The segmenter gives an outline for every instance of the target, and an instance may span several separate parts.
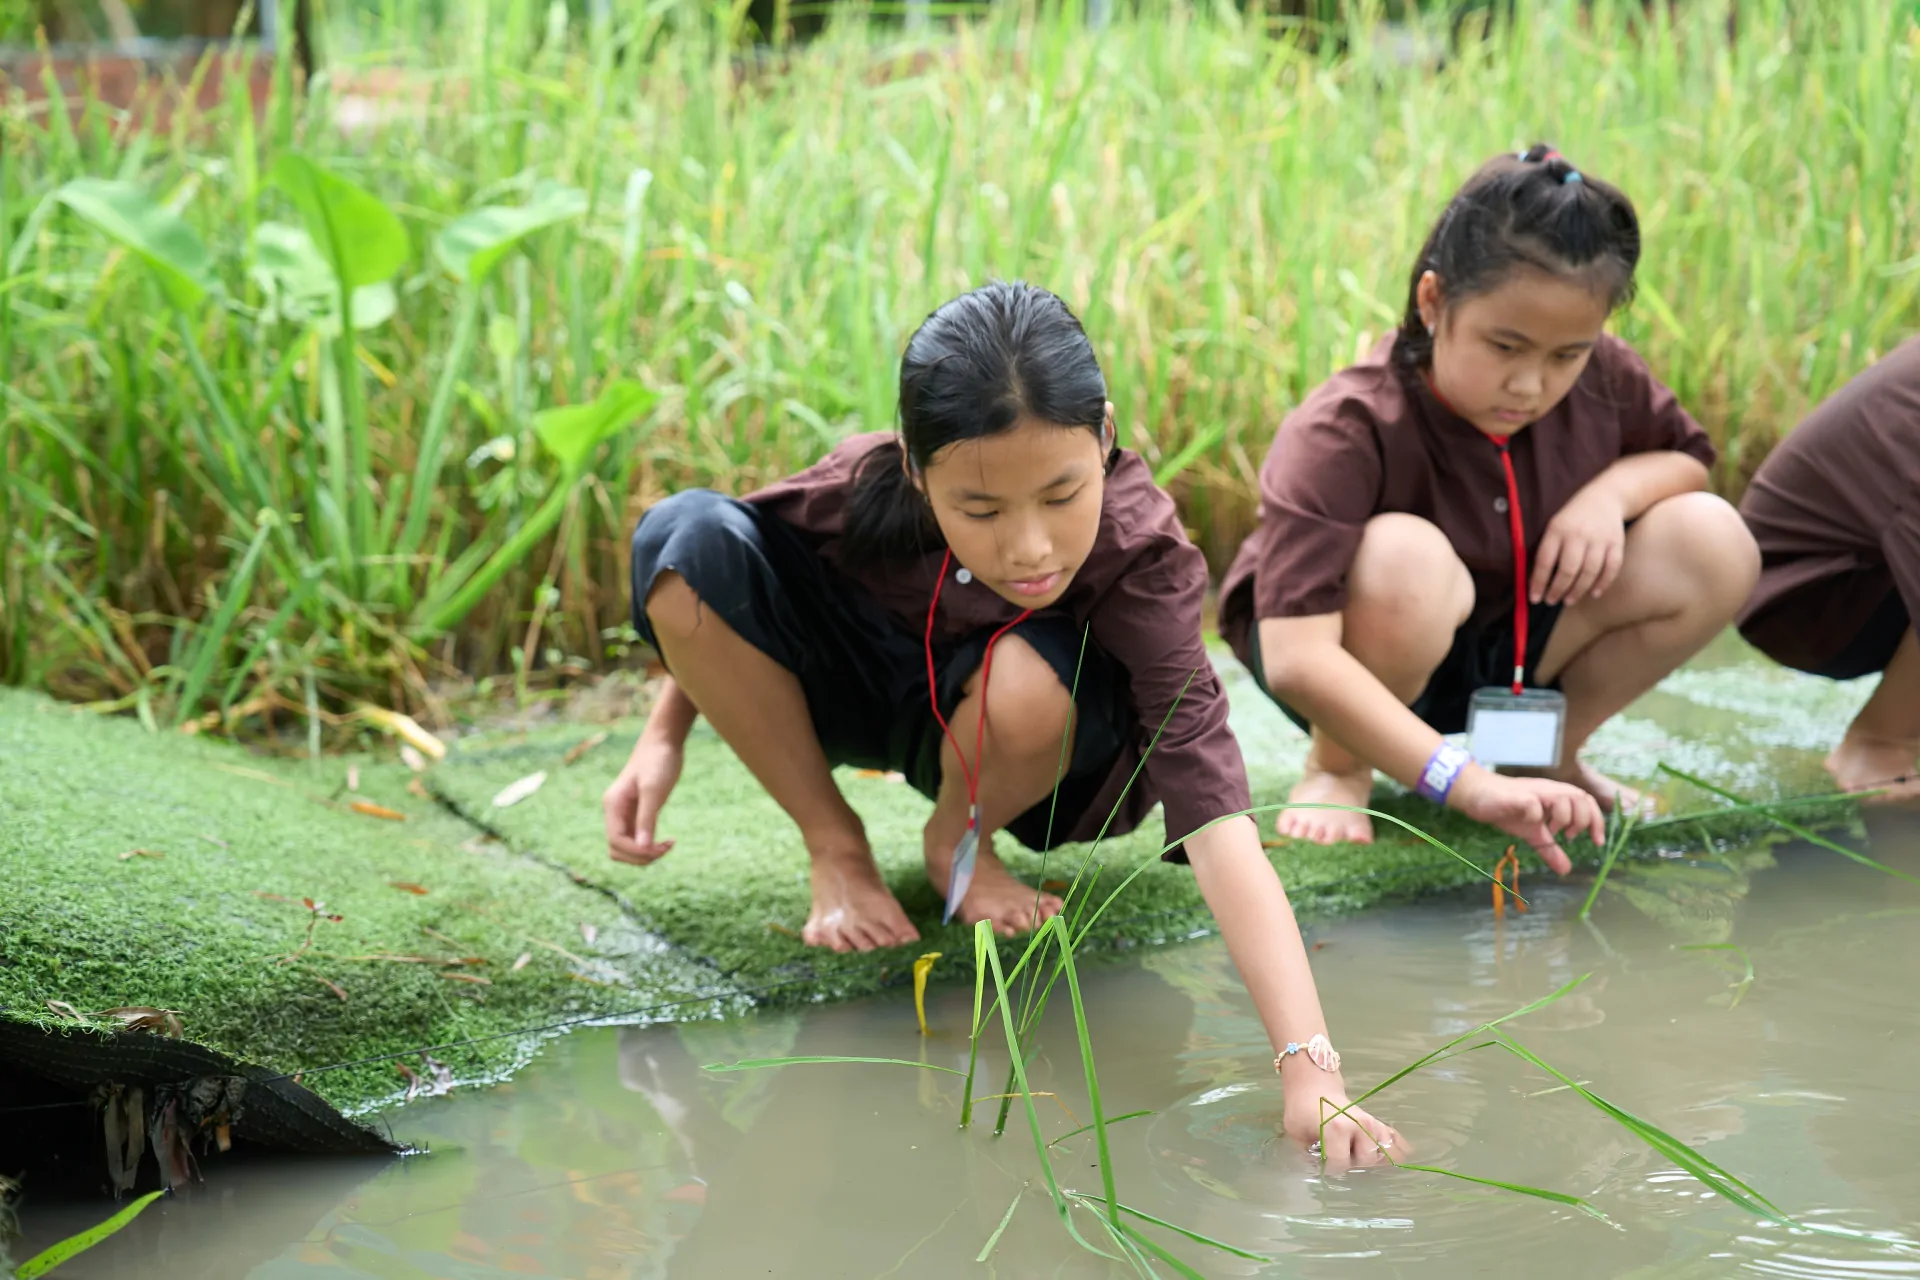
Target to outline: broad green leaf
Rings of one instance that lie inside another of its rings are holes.
[[[68,182],[56,192],[59,200],[89,224],[141,258],[157,278],[170,304],[183,311],[195,307],[214,286],[209,251],[193,230],[184,221],[133,183],[93,178],[77,178]]]
[[[274,300],[277,313],[296,322],[320,321],[330,336],[339,332],[339,294],[334,272],[306,229],[286,223],[264,222],[255,229],[252,273]],[[372,330],[392,317],[397,308],[397,294],[389,281],[356,288],[354,295],[354,326],[357,331]]]
[[[591,403],[544,410],[534,416],[534,429],[542,444],[562,462],[569,472],[577,472],[585,466],[596,446],[622,429],[657,400],[657,394],[630,380],[621,379],[613,382]]]
[[[15,1274],[19,1280],[33,1280],[104,1240],[127,1225],[164,1192],[156,1191],[147,1194],[100,1224],[59,1242],[20,1266]]]
[[[353,288],[384,282],[397,273],[409,255],[409,238],[399,218],[375,195],[330,172],[298,152],[285,152],[276,160],[269,178],[297,208],[309,233],[338,278]]]
[[[526,237],[546,227],[583,215],[589,206],[586,192],[573,188],[548,185],[538,189],[525,206],[487,206],[470,212],[448,224],[436,238],[434,248],[439,261],[457,279],[477,285]]]

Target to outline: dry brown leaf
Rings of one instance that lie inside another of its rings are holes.
[[[141,857],[158,859],[166,856],[164,852],[151,850],[143,848],[134,848],[119,854],[119,860],[126,861],[136,857]]]
[[[568,750],[563,757],[563,765],[570,766],[606,741],[610,735],[608,731],[597,732]]]
[[[427,767],[427,762],[421,752],[410,744],[403,743],[399,750],[399,754],[404,764],[412,771],[416,773],[424,772]]]
[[[411,1101],[418,1094],[424,1083],[418,1074],[401,1061],[394,1063],[398,1072],[406,1079],[408,1083],[404,1101]]]
[[[525,967],[532,959],[531,952],[524,952],[516,959],[511,967],[510,971],[516,972]]]
[[[413,882],[396,881],[389,881],[390,887],[412,894],[425,897],[430,891],[426,888]]]
[[[766,928],[770,931],[799,940],[803,940],[801,933],[781,923],[774,921],[766,921]]]
[[[59,1000],[47,1000],[46,1005],[53,1013],[78,1021],[85,1022],[86,1018],[78,1009],[68,1002]]]
[[[492,798],[492,806],[498,808],[505,808],[519,803],[538,791],[547,779],[547,771],[539,771],[510,783]]]
[[[368,816],[391,821],[407,821],[407,815],[398,811],[365,801],[354,801],[349,806],[352,811]]]
[[[120,1021],[125,1029],[147,1031],[173,1038],[183,1038],[184,1032],[178,1011],[164,1009],[148,1006],[129,1006],[105,1010],[93,1016],[100,1018],[110,1018]]]
[[[408,793],[424,800],[431,800],[432,796],[420,779],[416,777],[409,779],[406,789]]]
[[[358,792],[360,779],[358,765],[351,762],[347,767],[346,780],[346,787],[349,792]]]
[[[578,926],[584,939],[588,944],[592,944],[597,940],[598,927],[590,923],[583,922]]]
[[[483,976],[443,971],[437,976],[448,980],[479,985],[492,985],[492,979]]]

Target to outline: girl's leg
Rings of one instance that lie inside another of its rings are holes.
[[[808,943],[842,952],[911,943],[919,936],[882,879],[859,818],[835,786],[797,678],[734,631],[717,613],[706,607],[681,575],[663,570],[646,598],[646,616],[677,684],[799,828],[811,861],[812,911],[801,936]]]
[[[1759,551],[1735,508],[1711,494],[1696,492],[1671,497],[1650,507],[1628,530],[1622,572],[1603,596],[1570,604],[1562,613],[1536,670],[1542,684],[1558,678],[1569,703],[1561,767],[1544,773],[1586,789],[1609,808],[1617,797],[1636,804],[1638,796],[1590,767],[1578,756],[1592,732],[1705,646],[1728,625],[1751,592],[1759,572]]]
[[[967,924],[988,919],[1003,937],[1037,927],[1061,909],[1061,899],[1017,881],[991,850],[991,835],[1052,793],[1062,757],[1063,738],[1070,757],[1069,725],[1074,711],[1072,697],[1050,664],[1014,632],[994,645],[991,675],[985,698],[986,721],[982,762],[978,764],[981,842],[972,882],[956,915]],[[966,779],[952,742],[942,742],[942,780],[935,808],[923,834],[927,874],[942,895],[948,886],[953,852],[966,830],[969,806]],[[979,671],[975,672],[948,723],[971,764],[982,708]]]
[[[1920,779],[1916,779],[1916,761],[1920,759],[1920,643],[1912,626],[1908,627],[1879,684],[1825,764],[1842,790],[1885,790],[1876,800],[1884,802],[1909,802],[1920,798]]]
[[[1476,602],[1471,576],[1443,533],[1434,524],[1414,515],[1393,512],[1370,519],[1349,575],[1349,600],[1342,616],[1342,645],[1399,698],[1410,705],[1423,691]],[[1374,771],[1371,763],[1348,751],[1322,727],[1316,725],[1302,777],[1289,794],[1290,802],[1365,806],[1371,797]],[[1372,840],[1372,825],[1367,815],[1328,809],[1285,809],[1275,823],[1279,835],[1323,843],[1366,843]],[[1267,670],[1278,669],[1278,661],[1267,661]]]

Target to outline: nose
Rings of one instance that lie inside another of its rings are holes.
[[[1051,555],[1051,537],[1045,521],[1036,513],[1027,513],[1003,523],[1002,553],[1009,567],[1015,570],[1035,569],[1043,567]]]
[[[1508,380],[1508,392],[1518,397],[1532,398],[1539,395],[1544,385],[1544,377],[1540,369],[1531,363],[1525,363],[1514,369]]]

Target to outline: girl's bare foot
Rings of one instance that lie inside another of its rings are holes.
[[[1570,765],[1554,769],[1514,769],[1505,771],[1515,776],[1541,777],[1575,786],[1594,796],[1603,812],[1619,811],[1644,817],[1652,812],[1652,800],[1641,790],[1616,781],[1593,767],[1577,755]]]
[[[1323,804],[1365,807],[1371,798],[1375,771],[1364,761],[1351,768],[1331,768],[1323,764],[1318,742],[1306,760],[1303,775],[1288,795],[1289,804]],[[1366,844],[1374,840],[1371,819],[1365,814],[1330,808],[1286,808],[1279,813],[1275,829],[1281,837],[1300,839],[1319,844],[1351,843]]]
[[[1036,929],[1064,908],[1060,897],[1037,890],[1014,877],[990,848],[990,839],[983,842],[977,854],[972,881],[955,916],[969,926],[986,919],[1001,937],[1011,937]],[[929,832],[924,848],[928,875],[937,890],[943,894],[950,880],[954,842]]]
[[[1825,760],[1825,767],[1841,789],[1848,792],[1877,791],[1882,793],[1865,798],[1867,803],[1910,804],[1920,800],[1920,770],[1915,764],[1920,758],[1920,741],[1880,738],[1849,733]]]
[[[826,947],[841,953],[910,944],[920,936],[884,882],[869,849],[857,849],[840,852],[811,852],[812,911],[800,935],[807,945]]]

